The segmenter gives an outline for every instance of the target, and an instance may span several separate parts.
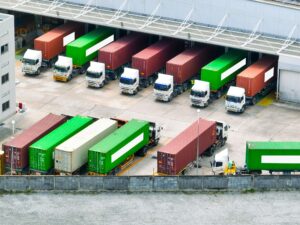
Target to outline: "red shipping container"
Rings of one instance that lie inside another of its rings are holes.
[[[158,173],[161,173],[169,175],[178,175],[188,164],[192,162],[196,159],[197,151],[197,142],[199,139],[199,155],[203,154],[206,150],[210,148],[216,141],[216,122],[212,121],[208,121],[203,119],[199,119],[199,128],[198,125],[198,121],[195,121],[194,123],[173,139],[166,145],[159,150],[157,154],[157,167]]]
[[[246,69],[239,74],[238,73],[237,79],[236,86],[244,88],[246,92],[246,96],[248,97],[252,97],[259,93],[264,87],[271,82],[273,82],[277,77],[277,71],[278,59],[277,57],[269,56],[264,56],[255,63],[251,65]]]
[[[214,47],[210,46],[204,47],[196,47],[186,50],[167,62],[166,67],[166,74],[173,75],[175,84],[181,84],[199,73],[200,69],[207,64],[222,54],[221,48]]]
[[[73,22],[69,22],[67,23],[62,25],[58,27],[53,29],[39,37],[34,40],[34,49],[42,51],[42,58],[45,60],[50,60],[56,57],[60,54],[65,51],[65,46],[72,41],[84,34],[84,28],[83,24]]]
[[[53,114],[48,114],[48,115],[23,132],[12,140],[2,145],[2,147],[5,153],[5,161],[6,167],[11,167],[11,149],[13,149],[13,161],[12,165],[14,169],[21,170],[28,166],[28,152],[29,146],[56,128],[67,120],[66,116],[55,115]]]
[[[130,62],[133,55],[147,47],[148,42],[147,40],[147,36],[143,34],[133,33],[116,41],[104,47],[99,50],[98,59],[98,61],[105,64],[106,69],[111,70],[115,70],[127,63]]]
[[[152,45],[133,56],[132,61],[132,68],[138,69],[141,77],[147,78],[157,72],[158,72],[165,66],[166,62],[179,53],[184,49],[184,44],[182,41],[171,39],[164,39]]]

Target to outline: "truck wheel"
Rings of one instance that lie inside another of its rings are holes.
[[[252,102],[251,101],[252,105],[254,105],[258,102],[257,101],[256,97],[253,97]]]
[[[38,68],[37,73],[37,75],[40,75],[41,71],[40,68]]]
[[[103,82],[98,86],[101,88],[105,87],[104,86],[104,82]]]
[[[243,106],[241,110],[241,112],[242,114],[245,110],[245,106]]]

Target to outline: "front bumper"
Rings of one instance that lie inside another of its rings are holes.
[[[24,69],[23,67],[22,71],[23,73],[28,74],[35,74],[38,72],[30,69]]]
[[[229,106],[225,106],[225,108],[227,111],[236,112],[240,112],[243,110],[233,107]]]
[[[53,78],[56,82],[57,81],[67,82],[68,78],[64,76],[54,75]]]
[[[129,88],[121,87],[120,88],[122,93],[131,94],[131,95],[134,94],[134,90]]]
[[[87,81],[87,85],[90,87],[95,87],[100,88],[101,84],[101,82],[91,81]]]
[[[167,102],[170,98],[169,96],[161,94],[154,93],[154,97],[158,100]]]
[[[201,100],[191,99],[191,104],[195,106],[203,107],[207,105],[207,102],[205,102]]]

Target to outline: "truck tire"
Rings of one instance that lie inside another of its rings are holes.
[[[258,102],[257,101],[256,97],[253,97],[251,103],[253,105],[254,105]]]
[[[40,75],[41,71],[39,67],[36,74],[36,75]]]
[[[245,110],[245,106],[243,106],[241,110],[241,112],[242,114]]]

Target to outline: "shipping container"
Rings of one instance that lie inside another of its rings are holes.
[[[48,114],[48,115],[18,135],[13,139],[4,144],[3,145],[3,149],[5,153],[5,161],[6,167],[11,168],[11,166],[17,171],[22,170],[27,167],[29,163],[28,159],[29,155],[28,150],[29,150],[29,146],[62,124],[67,120],[67,116],[56,115],[52,114]],[[13,161],[11,165],[11,151],[13,154]]]
[[[201,68],[217,57],[221,55],[222,52],[220,48],[208,46],[204,47],[195,47],[186,50],[173,58],[167,62],[166,67],[166,74],[172,75],[174,78],[174,84],[181,84],[183,83],[197,74]]]
[[[269,142],[271,141],[263,142],[252,142],[246,142],[246,166],[248,171],[259,171],[263,170],[276,171],[300,171],[300,142]]]
[[[4,175],[5,171],[5,156],[4,151],[1,151],[0,149],[0,175]]]
[[[245,89],[245,93],[247,97],[252,97],[259,93],[269,84],[275,81],[277,77],[277,67],[278,61],[277,57],[271,56],[264,56],[255,63],[251,65],[240,73],[237,76],[236,86],[241,87]]]
[[[138,120],[133,119],[128,122],[117,130],[89,149],[88,156],[88,168],[89,172],[93,172],[101,174],[107,174],[124,162],[129,157],[134,154],[149,143],[149,122]]]
[[[247,53],[242,51],[235,50],[231,50],[211,62],[202,68],[200,76],[202,81],[206,81],[210,83],[210,90],[215,92],[221,89],[225,85],[230,82],[234,80],[237,75],[244,69],[246,68],[247,64]]]
[[[67,45],[66,50],[66,56],[72,58],[73,60],[73,65],[79,67],[80,67],[91,61],[96,58],[98,54],[98,50],[102,47],[103,41],[113,38],[114,33],[112,29],[108,28],[101,27],[88,33],[84,35]]]
[[[34,40],[34,49],[42,51],[42,56],[43,60],[45,60],[49,61],[53,59],[63,52],[65,51],[65,46],[79,37],[84,33],[84,25],[79,23],[72,22],[68,22],[58,27],[53,29],[39,37]]]
[[[158,173],[170,175],[177,175],[181,173],[189,164],[196,160],[197,154],[197,142],[199,142],[199,155],[201,155],[213,145],[217,141],[216,132],[216,122],[199,119],[199,125],[197,120],[190,126],[183,131],[173,139],[167,144],[158,150],[157,157],[157,169]]]
[[[93,122],[92,118],[80,116],[75,116],[60,126],[50,133],[31,145],[29,149],[29,166],[31,171],[38,171],[42,173],[48,173],[54,166],[54,151],[57,146],[71,137],[86,127]]]
[[[118,126],[117,121],[109,119],[102,118],[87,127],[72,137],[55,148],[55,170],[59,172],[72,173],[76,171],[86,164],[88,160],[88,150],[97,143],[117,129]]]
[[[179,53],[184,50],[184,42],[178,40],[172,39],[164,39],[152,45],[147,48],[136,54],[132,57],[132,68],[140,70],[139,71],[140,76],[146,78],[158,72],[164,68],[167,61],[178,54]]]
[[[109,71],[113,71],[130,62],[132,58],[132,56],[146,47],[148,43],[147,37],[145,34],[133,33],[127,36],[123,37],[104,47],[99,50],[98,61],[105,64],[105,68]]]

